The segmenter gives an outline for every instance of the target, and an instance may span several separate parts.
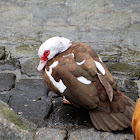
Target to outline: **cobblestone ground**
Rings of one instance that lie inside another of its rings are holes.
[[[5,140],[34,140],[61,140],[65,139],[74,140],[127,140],[133,140],[133,135],[130,128],[121,132],[109,133],[95,130],[89,118],[88,112],[83,109],[79,109],[71,105],[62,105],[62,99],[48,89],[43,83],[41,74],[36,70],[39,60],[37,54],[38,49],[42,42],[53,36],[61,36],[66,37],[74,41],[84,42],[90,44],[97,52],[112,73],[119,85],[122,92],[131,98],[136,101],[140,94],[140,13],[140,1],[136,0],[90,0],[86,1],[82,0],[20,0],[0,0],[0,81],[0,106],[0,139]]]

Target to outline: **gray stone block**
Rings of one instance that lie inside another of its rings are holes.
[[[16,76],[14,74],[10,73],[0,73],[0,92],[4,91],[8,91],[12,89],[13,87],[14,89],[15,83]]]
[[[10,95],[9,93],[5,93],[1,94],[0,92],[0,100],[8,104],[9,103]]]
[[[81,129],[75,130],[70,132],[70,135],[69,140],[102,140],[101,133],[97,131],[93,128],[89,128],[91,129]]]
[[[125,1],[127,0],[121,0],[115,1],[117,0],[112,0],[113,5],[114,5],[112,10],[117,11],[126,11],[130,12],[134,10],[135,11],[139,11],[139,8],[140,4],[138,0],[132,0],[134,1],[129,0]]]
[[[129,77],[129,79],[136,79],[136,80],[140,78],[140,70],[138,65],[132,65],[124,63],[106,63],[106,65],[108,68],[113,74],[122,75]]]
[[[67,105],[63,104],[62,106],[62,101],[63,100],[59,99],[59,104],[58,101],[54,100],[55,101],[54,104],[54,110],[52,114],[50,115],[50,119],[48,121],[47,125],[53,127],[61,129],[65,129],[69,130],[73,128],[86,128],[93,127],[93,126],[90,119],[88,110],[81,108],[77,108],[72,105]],[[57,105],[57,106],[55,105],[56,103]]]
[[[4,59],[5,57],[5,47],[1,46],[0,47],[0,60]]]
[[[1,123],[0,128],[0,139],[3,140],[33,140],[33,138],[35,134],[35,132],[37,128],[37,126],[33,123],[26,120],[21,117],[17,116],[14,111],[10,108],[9,107],[9,106],[1,101],[0,102],[0,125]]]
[[[21,45],[17,47],[12,49],[11,53],[11,57],[14,58],[28,58],[37,57],[38,56],[37,53],[38,55],[38,50],[40,46],[41,45],[36,45],[32,44],[34,45]]]
[[[27,75],[30,76],[35,76],[42,75],[42,73],[37,71],[37,68],[39,64],[40,59],[38,58],[31,58],[33,59],[29,59],[22,64],[21,67],[21,71],[22,73]]]
[[[128,131],[124,132],[124,134],[120,132],[114,133],[102,132],[98,131],[93,128],[89,128],[91,129],[80,129],[74,130],[70,132],[69,140],[104,140],[102,139],[107,140],[127,140],[125,139],[130,140],[134,140],[133,134],[132,134],[131,130],[126,130]]]
[[[126,63],[138,65],[140,64],[140,52],[134,50],[124,47],[121,49],[121,61],[122,63]]]
[[[112,133],[108,134],[103,138],[106,140],[134,140],[134,138],[133,134],[128,134],[130,133],[125,134],[119,133],[121,134],[117,133],[119,134],[110,134]]]
[[[124,86],[123,84],[125,92],[130,92],[134,94],[137,94],[138,92],[138,88],[137,83],[136,83],[132,80],[125,80],[124,82]]]
[[[40,126],[45,125],[45,118],[48,116],[51,109],[52,105],[51,99],[47,97],[47,93],[46,95],[47,90],[45,86],[42,81],[43,80],[26,79],[22,79],[24,80],[20,80],[16,85],[16,87],[15,89],[11,91],[11,97],[9,102],[10,106],[16,113],[21,115],[27,119],[31,121],[32,121]]]
[[[105,13],[107,14],[98,15],[94,14],[87,19],[89,20],[88,23],[89,27],[92,29],[110,30],[120,30],[126,28],[130,25],[131,13],[127,12],[129,13],[125,12],[110,12],[112,11]]]
[[[122,40],[121,33],[117,31],[113,31],[101,30],[94,30],[91,32],[87,32],[89,33],[84,32],[83,31],[82,36],[80,40],[81,42],[94,43],[101,44],[105,44],[107,43],[110,44],[108,43],[112,44],[116,44]]]
[[[47,5],[43,6],[39,6],[34,8],[33,15],[33,26],[43,26],[54,25],[52,26],[60,24],[61,25],[66,25],[66,22],[68,14],[68,7],[63,5]]]
[[[122,33],[122,37],[123,35],[122,40],[121,46],[124,47],[124,46],[128,48],[129,49],[131,50],[129,51],[133,50],[139,52],[140,52],[140,37],[139,39],[140,33],[140,27],[139,29],[136,27],[135,26],[132,30],[129,31],[129,30],[125,32]],[[135,28],[135,32],[134,29],[134,28]]]
[[[17,69],[20,69],[20,62],[18,60],[12,59],[14,60],[0,60],[0,71],[3,71],[8,70],[13,71]]]
[[[36,133],[35,140],[64,140],[66,137],[66,131],[64,130],[55,129],[49,128],[42,128],[38,129],[38,131]]]

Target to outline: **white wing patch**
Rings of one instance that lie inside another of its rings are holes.
[[[72,53],[65,55],[62,57],[67,57],[71,55],[74,57],[74,54]]]
[[[67,57],[71,55],[72,54],[67,54],[69,55],[65,55],[62,57]]]
[[[76,65],[81,65],[85,63],[85,60],[84,60],[80,62],[75,62],[78,64]]]
[[[105,74],[105,70],[101,64],[101,63],[98,62],[94,60],[95,63],[97,68],[99,69],[97,70],[101,70],[100,71],[104,76]]]
[[[56,61],[51,65],[49,66],[49,70],[48,72],[45,68],[46,73],[55,87],[61,92],[59,93],[63,93],[66,88],[66,87],[63,83],[61,79],[59,82],[57,82],[55,81],[51,74],[52,74],[52,68],[56,67],[58,65],[58,61]]]
[[[103,62],[101,58],[99,56],[99,60],[102,62]]]
[[[71,53],[73,57],[74,59],[74,54],[72,53]]]
[[[81,76],[77,78],[80,82],[86,84],[90,84],[91,82],[91,81],[86,79],[85,77]]]

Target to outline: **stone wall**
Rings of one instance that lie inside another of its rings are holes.
[[[66,37],[74,41],[78,41],[88,43],[96,50],[111,72],[119,84],[121,91],[136,101],[137,98],[140,94],[140,19],[140,0],[89,0],[87,1],[81,0],[10,0],[0,0],[0,75],[0,99],[7,103],[20,115],[32,121],[40,126],[45,122],[44,118],[50,118],[47,123],[51,126],[54,127],[55,122],[51,123],[57,115],[60,116],[61,112],[65,112],[65,106],[63,110],[56,108],[61,106],[59,98],[53,93],[48,91],[48,89],[43,85],[41,74],[36,70],[39,60],[37,54],[38,49],[42,42],[53,36],[61,36]],[[64,133],[68,132],[69,128],[65,128],[65,126],[69,120],[62,120],[66,123],[61,123],[61,129],[65,129]],[[55,127],[57,127],[61,120],[58,119]],[[70,124],[70,128],[77,127],[77,126]],[[71,133],[74,134],[78,132],[76,131]],[[73,120],[74,125],[77,122]],[[112,135],[108,135],[111,139]],[[58,112],[55,115],[54,111]],[[46,131],[45,129],[40,131]],[[79,129],[78,131],[83,131]]]

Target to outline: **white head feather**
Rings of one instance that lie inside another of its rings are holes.
[[[69,39],[62,37],[53,37],[49,39],[43,43],[40,47],[38,51],[38,56],[41,58],[44,54],[45,51],[48,50],[50,51],[50,54],[48,56],[48,60],[52,59],[56,54],[63,52],[68,49],[71,45],[71,41]],[[38,67],[38,69],[39,71],[43,69],[42,67],[45,66],[46,62],[45,60],[45,62],[41,61]],[[42,65],[42,66],[40,65],[41,63]]]
[[[53,37],[49,39],[43,43],[40,47],[39,52],[38,50],[38,55],[39,57],[43,56],[44,51],[46,50],[50,50],[50,55],[48,56],[48,60],[49,60],[55,56],[55,55],[64,51],[68,49],[71,45],[71,41],[69,39],[62,37]]]

